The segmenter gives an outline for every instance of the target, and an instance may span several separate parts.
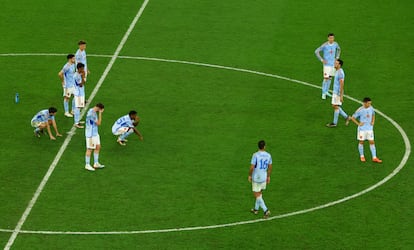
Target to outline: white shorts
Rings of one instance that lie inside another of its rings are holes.
[[[90,137],[86,137],[86,145],[87,149],[96,149],[96,146],[99,145],[100,145],[100,136],[98,135],[96,136]]]
[[[84,108],[85,106],[85,96],[76,96],[74,97],[75,101],[75,107],[78,108]]]
[[[73,96],[75,89],[75,87],[71,87],[69,88],[63,88],[63,96],[66,97],[70,98],[72,94]]]
[[[252,191],[255,192],[261,192],[261,191],[266,189],[266,184],[268,183],[264,182],[260,183],[254,182],[252,180]]]
[[[115,132],[112,133],[115,135],[121,135],[127,132],[131,129],[133,128],[126,127],[122,127],[120,128]]]
[[[332,98],[331,103],[332,105],[336,105],[341,106],[342,104],[341,99],[340,101],[340,96],[334,93],[333,95],[332,93]]]
[[[323,66],[323,77],[326,78],[333,77],[335,74],[335,68],[332,66]]]
[[[44,123],[39,121],[33,120],[31,122],[31,126],[35,128],[37,128],[42,124]]]
[[[358,131],[357,134],[357,140],[361,141],[370,140],[368,141],[373,141],[374,139],[374,134],[373,130],[366,130],[364,131]]]

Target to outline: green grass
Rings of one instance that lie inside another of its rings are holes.
[[[284,80],[235,71],[174,63],[118,58],[93,102],[104,102],[105,110],[100,132],[103,149],[100,157],[107,169],[90,173],[83,170],[85,145],[83,130],[77,130],[24,225],[23,230],[80,231],[125,231],[205,226],[257,219],[248,212],[253,202],[247,175],[250,158],[259,139],[265,139],[274,160],[274,173],[264,197],[274,216],[321,205],[356,193],[373,185],[391,173],[403,157],[405,147],[400,134],[387,120],[378,115],[375,129],[378,154],[385,162],[381,165],[359,163],[354,125],[328,129],[323,126],[333,118],[329,102],[320,100],[320,90]],[[324,7],[329,1],[221,2],[185,1],[150,1],[120,55],[153,57],[201,62],[250,69],[284,76],[320,85],[321,67],[312,52],[325,40],[327,32],[334,32],[342,49],[346,79],[346,94],[359,99],[370,95],[374,106],[396,120],[413,139],[411,84],[413,21],[410,17],[413,3],[336,2],[335,13],[327,15]],[[414,190],[411,173],[411,157],[406,167],[386,184],[365,195],[338,205],[310,213],[252,224],[196,231],[123,235],[59,235],[19,234],[12,249],[259,249],[413,249]],[[51,141],[45,136],[39,139],[33,137],[29,121],[36,112],[53,105],[59,109],[57,120],[61,133],[69,131],[73,121],[63,116],[61,91],[57,74],[65,62],[65,56],[27,56],[23,57],[0,57],[3,82],[0,86],[3,121],[0,130],[2,141],[0,176],[0,228],[13,230],[64,140]],[[88,54],[112,54],[142,3],[105,0],[84,2],[6,2],[0,16],[4,22],[0,29],[5,36],[0,42],[0,53],[36,52],[64,54],[75,51],[77,39],[88,40]],[[120,147],[111,133],[112,122],[132,109],[137,109],[142,120],[139,128],[145,137],[142,143],[133,135],[126,147]],[[92,73],[88,78],[86,90],[89,95],[111,59],[91,56],[87,60]],[[345,99],[344,109],[350,114],[360,105]],[[0,232],[0,245],[6,245],[11,233]],[[13,100],[16,91],[21,95],[21,102],[14,105]],[[366,144],[366,155],[370,155]]]

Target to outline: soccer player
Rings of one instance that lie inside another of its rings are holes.
[[[335,69],[336,69],[333,88],[333,92],[332,99],[331,103],[334,110],[334,118],[332,123],[329,123],[325,126],[333,128],[337,126],[339,115],[343,116],[346,120],[346,125],[348,125],[350,118],[347,114],[342,108],[341,106],[343,102],[344,86],[344,82],[345,74],[342,68],[343,62],[341,59],[337,59],[336,61],[335,59]]]
[[[351,118],[354,123],[358,125],[357,134],[357,140],[359,140],[358,149],[360,154],[360,158],[361,162],[366,162],[364,154],[364,141],[367,140],[369,141],[372,158],[372,161],[376,163],[383,163],[376,155],[376,149],[374,139],[374,135],[373,128],[375,121],[375,112],[372,106],[372,100],[368,97],[363,98],[363,105],[353,114]]]
[[[270,212],[266,206],[264,201],[262,197],[262,190],[266,190],[266,186],[270,181],[270,177],[272,170],[272,159],[270,154],[265,151],[265,142],[266,141],[262,140],[258,142],[258,148],[259,148],[258,152],[254,153],[251,160],[251,164],[248,179],[248,181],[252,183],[252,190],[254,195],[256,199],[254,208],[250,210],[254,214],[258,214],[260,208],[262,208],[264,212],[264,218],[269,218]]]
[[[83,128],[85,127],[81,125],[80,117],[81,109],[85,107],[85,93],[84,88],[85,82],[86,76],[85,78],[84,64],[82,63],[77,63],[77,72],[75,72],[74,77],[75,86],[74,97],[75,106],[74,115],[74,125],[78,128]]]
[[[85,74],[85,81],[88,74],[90,74],[90,71],[88,70],[86,52],[86,42],[82,40],[78,42],[79,49],[77,50],[75,54],[75,58],[76,64],[81,63],[82,63],[86,66],[84,66]]]
[[[73,116],[69,111],[69,103],[70,99],[73,94],[74,90],[74,84],[75,62],[75,57],[73,54],[69,54],[68,56],[67,54],[67,63],[63,66],[62,70],[58,73],[58,75],[62,82],[64,101],[64,111],[65,111],[64,115],[67,117],[73,117]],[[73,105],[72,103],[72,108],[74,108]]]
[[[143,136],[142,135],[136,128],[136,127],[139,123],[140,119],[137,115],[137,111],[133,110],[128,114],[121,117],[113,124],[112,129],[112,133],[118,137],[117,141],[120,145],[125,146],[127,141],[127,139],[126,139],[129,135],[133,133],[137,134],[141,141],[143,140]]]
[[[340,51],[341,53],[340,47],[338,43],[334,41],[335,38],[333,32],[328,35],[328,41],[324,43],[318,48],[315,50],[315,54],[320,61],[322,62],[323,66],[323,72],[322,93],[322,99],[326,99],[326,96],[331,96],[329,92],[332,76],[334,76],[335,71],[334,66],[335,59],[338,59],[340,56]],[[321,50],[323,54],[323,58],[320,54]]]
[[[56,138],[52,135],[50,127],[51,124],[55,130],[56,136],[60,137],[62,136],[59,132],[54,117],[58,110],[54,107],[50,107],[49,109],[42,110],[37,113],[32,119],[31,121],[31,125],[35,128],[34,133],[35,137],[40,137],[40,133],[43,133],[43,129],[46,128],[50,139],[52,140],[56,140]]]
[[[100,126],[102,121],[102,114],[104,111],[104,105],[101,103],[97,103],[96,106],[88,110],[86,118],[86,125],[85,132],[86,142],[86,146],[85,163],[86,161],[85,169],[91,171],[95,171],[95,169],[100,169],[106,166],[99,164],[99,153],[101,148],[100,141],[100,137],[98,131],[98,126]],[[94,165],[93,168],[90,164],[90,158],[93,150],[94,152]]]

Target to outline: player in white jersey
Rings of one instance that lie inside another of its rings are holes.
[[[56,136],[60,137],[63,136],[59,133],[55,119],[55,114],[57,113],[57,109],[55,107],[51,107],[48,109],[42,110],[37,113],[32,119],[31,121],[31,125],[35,128],[34,133],[35,137],[40,137],[40,133],[43,133],[44,128],[46,128],[50,139],[52,140],[56,140],[56,138],[52,135],[50,127],[52,125],[54,128],[56,135]]]
[[[67,63],[63,66],[62,70],[58,73],[58,75],[61,80],[63,89],[64,105],[64,111],[65,111],[64,115],[67,117],[73,117],[73,116],[69,111],[69,101],[74,91],[74,78],[73,78],[75,71],[75,57],[73,54],[69,54],[68,56],[67,54]],[[74,108],[72,103],[72,109]]]
[[[76,66],[78,63],[82,63],[86,66],[84,66],[85,74],[85,81],[88,74],[90,74],[90,72],[88,68],[87,62],[86,49],[86,42],[82,40],[78,42],[79,49],[76,51],[75,56]]]
[[[326,99],[326,96],[330,96],[329,91],[331,80],[335,73],[334,63],[336,59],[340,58],[341,50],[339,44],[334,41],[335,37],[333,33],[329,33],[328,36],[328,41],[324,43],[319,47],[315,50],[315,54],[318,59],[322,62],[323,66],[323,77],[324,79],[322,85],[322,99]],[[320,54],[321,51],[323,54],[323,58]]]
[[[258,146],[259,150],[255,153],[253,155],[251,160],[251,164],[249,172],[248,181],[252,183],[252,190],[255,197],[255,205],[251,212],[258,215],[259,208],[262,208],[264,212],[264,218],[269,218],[270,212],[264,202],[262,195],[262,191],[266,189],[266,185],[270,182],[270,177],[272,170],[272,158],[270,154],[265,151],[265,142],[266,141],[262,140],[258,142]]]
[[[104,168],[104,165],[99,164],[99,155],[101,147],[100,138],[98,131],[98,126],[100,126],[102,121],[102,114],[104,111],[104,106],[102,103],[98,103],[95,107],[92,108],[87,112],[85,125],[86,123],[85,134],[86,139],[85,168],[86,170],[93,171],[96,169]],[[94,165],[93,168],[90,164],[90,158],[93,150],[94,152]]]
[[[363,99],[363,106],[356,110],[356,111],[351,118],[354,123],[358,125],[357,134],[357,140],[359,141],[358,148],[360,155],[360,161],[365,162],[366,160],[364,154],[364,141],[367,140],[369,141],[372,158],[372,161],[376,163],[382,163],[382,160],[379,159],[376,154],[376,150],[374,138],[374,134],[373,129],[375,121],[375,112],[372,106],[371,98],[367,97]]]
[[[332,128],[337,126],[339,115],[343,116],[346,120],[346,125],[348,125],[350,118],[346,112],[342,109],[343,98],[344,92],[344,84],[345,74],[342,68],[343,62],[340,58],[335,61],[335,67],[336,71],[335,74],[333,90],[332,99],[331,103],[334,110],[334,115],[333,122],[326,124],[326,126]]]
[[[140,119],[137,115],[137,111],[133,110],[128,114],[121,117],[113,124],[112,129],[112,133],[117,136],[118,136],[117,141],[120,145],[125,146],[127,141],[127,139],[126,139],[130,134],[134,133],[138,135],[141,141],[143,140],[143,136],[142,135],[136,128],[136,127],[139,123]]]
[[[85,107],[85,93],[84,89],[85,81],[86,76],[85,78],[84,64],[82,63],[77,63],[77,72],[75,72],[74,77],[75,86],[74,97],[75,108],[74,113],[74,125],[78,128],[83,128],[85,127],[81,125],[80,117],[81,109]]]

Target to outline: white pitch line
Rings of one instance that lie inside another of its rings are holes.
[[[60,149],[55,157],[46,174],[43,178],[41,182],[21,217],[17,224],[4,249],[9,250],[14,243],[18,235],[21,231],[21,229],[28,217],[33,207],[37,201],[44,188],[55,168],[61,158],[72,138],[76,129],[75,127],[72,127],[69,134],[60,148]],[[124,46],[128,38],[142,14],[148,4],[149,0],[145,0],[123,37],[111,59],[104,71],[98,82],[93,90],[83,111],[81,115],[82,117],[87,110],[90,104],[96,95],[107,76],[113,65],[118,57],[120,52]]]
[[[64,231],[45,231],[21,230],[20,233],[31,234],[69,235],[109,235],[132,234],[164,233],[185,231],[202,230],[229,227],[240,225],[251,224],[266,221],[284,218],[311,212],[333,206],[361,196],[375,189],[384,184],[400,172],[407,162],[411,153],[411,144],[407,135],[400,125],[391,118],[379,110],[375,109],[377,113],[387,119],[400,133],[404,141],[405,147],[405,153],[399,165],[387,176],[375,184],[357,193],[325,204],[310,208],[273,216],[267,219],[260,219],[206,226],[200,226],[179,228],[144,230],[124,231],[92,231],[86,232]],[[146,57],[118,56],[118,58],[129,59],[177,63],[208,67],[235,71],[249,73],[285,80],[320,89],[321,87],[310,83],[282,76],[251,70],[218,65],[195,62]],[[23,55],[33,56],[63,55],[61,54],[57,54],[27,53]],[[362,103],[358,100],[350,96],[345,95],[345,97],[355,102]],[[0,56],[19,56],[23,54],[0,54]],[[111,57],[108,55],[96,55],[92,54],[87,56],[98,57]],[[4,229],[0,229],[0,232],[12,232],[12,230]]]

